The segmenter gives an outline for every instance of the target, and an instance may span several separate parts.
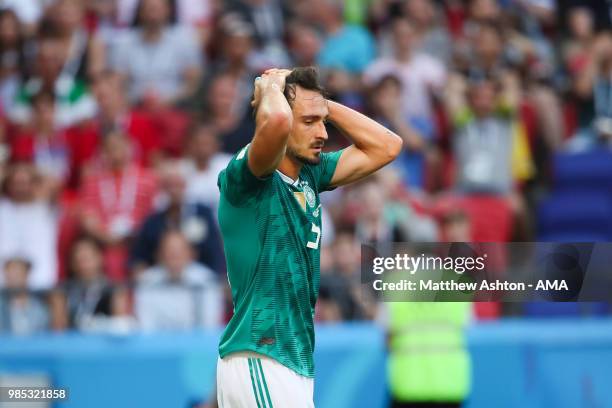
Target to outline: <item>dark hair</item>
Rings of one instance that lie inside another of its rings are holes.
[[[219,144],[221,144],[221,140],[219,135],[218,130],[215,126],[210,120],[206,119],[198,119],[196,118],[186,130],[184,140],[184,148],[187,154],[189,152],[190,144],[192,143],[196,136],[200,134],[200,131],[205,130],[210,132],[210,133]]]
[[[90,235],[86,234],[79,234],[70,245],[67,256],[67,263],[66,268],[68,277],[73,278],[77,275],[73,265],[77,247],[84,244],[92,247],[101,257],[103,250],[103,245],[96,239]],[[104,267],[102,264],[102,268]]]
[[[296,95],[296,87],[300,87],[304,89],[319,92],[323,97],[327,97],[327,94],[323,86],[320,84],[319,79],[318,70],[314,67],[311,66],[307,67],[298,67],[293,69],[291,73],[286,77],[284,91],[283,93],[290,106],[295,99]],[[256,117],[257,113],[257,106],[253,111],[253,117]]]
[[[470,220],[469,216],[464,210],[460,209],[451,209],[446,213],[442,215],[440,222],[443,227],[445,227],[451,224],[463,222],[469,222]]]
[[[324,96],[326,94],[325,90],[319,81],[319,77],[317,69],[311,66],[309,67],[298,67],[293,69],[291,73],[286,77],[285,82],[284,94],[287,100],[290,104],[295,100],[296,92],[296,87],[300,87],[307,90],[315,91]]]
[[[393,74],[386,74],[381,78],[373,85],[371,89],[371,93],[375,93],[379,91],[388,84],[392,84],[401,90],[404,87],[399,77]]]
[[[8,18],[12,19],[14,24],[16,24],[18,32],[17,47],[17,67],[19,76],[23,80],[27,79],[28,75],[28,70],[26,54],[26,38],[20,28],[20,21],[16,13],[11,9],[5,9],[0,10],[0,19]],[[8,45],[0,41],[0,55],[4,55],[8,50]]]
[[[173,25],[177,23],[178,17],[176,0],[166,0],[169,7],[169,16],[166,25]],[[141,16],[144,0],[139,0],[136,8],[132,22],[132,27],[137,28],[142,26],[142,20]]]

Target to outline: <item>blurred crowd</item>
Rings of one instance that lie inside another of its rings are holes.
[[[364,182],[324,194],[320,297],[316,317],[320,322],[377,318],[376,303],[361,293],[359,271],[361,242],[426,241],[527,241],[534,238],[534,206],[549,189],[551,157],[558,151],[585,151],[612,146],[612,5],[606,0],[293,0],[7,0],[0,2],[0,185],[0,332],[29,333],[44,330],[168,330],[220,326],[230,318],[232,307],[216,213],[218,201],[217,176],[235,152],[251,140],[255,127],[250,106],[254,78],[267,68],[317,65],[329,97],[370,116],[402,136],[405,148],[398,160]],[[331,126],[327,150],[341,149],[349,142]]]

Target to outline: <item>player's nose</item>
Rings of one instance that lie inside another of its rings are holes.
[[[317,139],[324,141],[328,140],[328,136],[326,128],[324,124],[322,124],[320,129],[318,133],[317,134]]]

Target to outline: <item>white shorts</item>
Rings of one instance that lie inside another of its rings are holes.
[[[300,375],[269,357],[251,352],[237,352],[218,359],[217,370],[217,396],[219,408],[314,408],[313,396],[314,380]]]

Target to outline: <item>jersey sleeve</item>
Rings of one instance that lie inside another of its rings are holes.
[[[260,192],[271,179],[271,177],[259,178],[252,173],[248,165],[248,150],[250,144],[240,150],[230,161],[225,169],[219,174],[218,181],[218,186],[221,193],[234,205],[247,206],[255,200]]]
[[[326,153],[321,153],[321,160],[318,166],[315,167],[315,176],[318,181],[318,191],[320,192],[332,190],[335,188],[330,185],[339,160],[344,150]]]

